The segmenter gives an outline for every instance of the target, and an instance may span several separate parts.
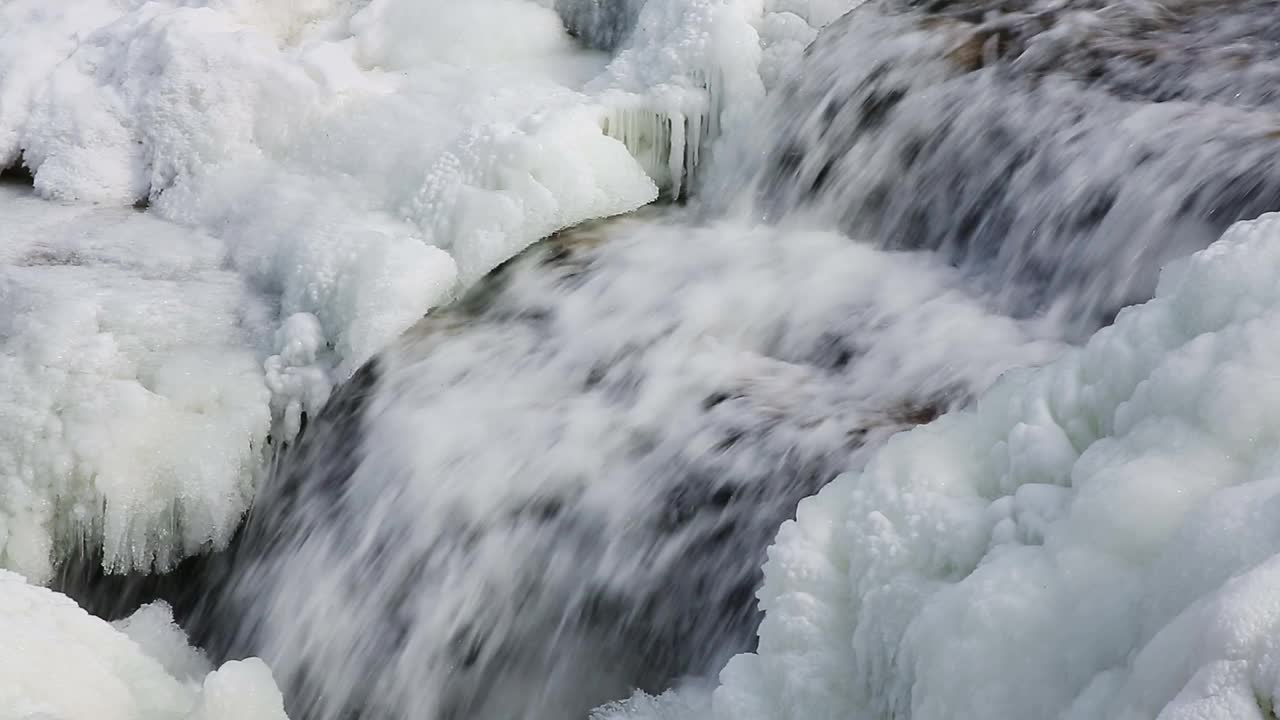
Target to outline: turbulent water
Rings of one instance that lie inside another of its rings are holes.
[[[755,179],[755,203],[766,217],[782,223],[799,211],[888,249],[931,249],[997,295],[1000,310],[1020,316],[1042,312],[1080,338],[1121,307],[1150,297],[1159,267],[1208,244],[1233,222],[1276,209],[1280,193],[1275,112],[1280,108],[1280,68],[1273,58],[1279,35],[1271,2],[1066,3],[941,1],[929,3],[873,3],[847,15],[815,41],[794,80],[780,88],[758,133],[765,151],[748,157],[741,172]]]
[[[542,720],[632,715],[687,720],[711,712],[706,688],[717,684],[715,718],[858,717],[983,717],[1125,717],[1106,704],[1131,645],[1067,652],[1068,671],[1017,676],[1043,692],[1029,699],[970,670],[988,657],[954,652],[981,699],[963,707],[914,639],[941,637],[962,615],[997,668],[1000,629],[928,598],[1005,558],[982,543],[1051,547],[1072,471],[1053,465],[1125,423],[1076,419],[1064,409],[1105,402],[1061,378],[1005,438],[985,431],[1039,401],[1034,380],[1013,400],[1009,377],[1069,377],[1076,346],[1155,293],[1160,268],[1209,245],[1234,223],[1280,209],[1280,6],[1273,0],[1003,0],[744,2],[484,0],[420,44],[408,29],[431,18],[425,4],[316,2],[258,23],[276,32],[271,43],[237,35],[250,61],[217,46],[152,93],[130,79],[98,104],[71,102],[77,88],[160,72],[208,18],[141,6],[87,37],[42,93],[11,80],[43,55],[2,51],[0,122],[30,105],[30,118],[0,137],[0,159],[22,161],[45,197],[151,202],[152,210],[64,210],[41,237],[3,230],[0,340],[24,395],[0,396],[0,467],[21,480],[0,488],[0,564],[61,588],[95,612],[115,617],[141,598],[165,596],[212,659],[262,658],[294,719]],[[1189,310],[1176,330],[1135,319],[1097,337],[1189,338],[1218,328]],[[967,468],[1027,445],[1037,451],[938,490],[914,490],[951,461]],[[137,260],[131,236],[158,237],[152,214],[191,226]],[[1094,575],[1065,560],[1047,575],[1066,599]],[[1141,350],[1096,361],[1137,384]],[[8,185],[6,207],[41,217],[43,203]],[[1015,497],[988,489],[1022,473],[1040,488]],[[222,61],[231,80],[201,96],[199,77]],[[836,482],[848,518],[809,497]],[[456,80],[485,52],[501,59],[470,84]],[[1028,642],[1057,646],[1031,623],[1009,614]],[[842,561],[824,542],[837,531],[858,546]],[[1099,634],[1139,622],[1103,608]],[[1117,606],[1138,607],[1123,582],[1110,575]],[[258,117],[261,96],[299,113]],[[119,407],[120,432],[103,430],[105,407]],[[177,331],[155,334],[154,306]],[[170,676],[210,672],[169,661]],[[208,106],[241,123],[206,123]],[[474,20],[504,16],[487,38]],[[1066,441],[1035,424],[1052,415]]]
[[[929,5],[867,4],[826,30],[743,138],[726,137],[705,193],[691,210],[664,209],[559,234],[501,268],[453,307],[435,312],[341,388],[281,461],[253,515],[225,597],[240,624],[224,641],[268,659],[302,717],[564,718],[639,688],[657,693],[683,678],[713,676],[729,655],[753,648],[763,552],[799,500],[865,460],[890,434],[966,404],[1008,367],[1039,364],[1056,354],[1055,340],[1085,337],[1125,304],[1147,298],[1162,263],[1209,244],[1229,223],[1280,207],[1280,141],[1274,114],[1280,95],[1270,3],[1147,5],[933,3]],[[631,7],[605,17],[595,4],[570,18],[608,48],[624,30]]]
[[[424,711],[439,717],[559,717],[578,714],[637,685],[658,692],[674,678],[711,671],[731,652],[749,648],[757,618],[752,601],[766,544],[793,507],[894,432],[958,406],[1008,366],[1042,361],[1051,349],[961,291],[954,273],[926,255],[885,255],[831,233],[798,234],[636,219],[566,233],[515,259],[455,307],[434,314],[337,392],[269,483],[251,520],[233,596],[248,623],[246,648],[271,659],[278,675],[295,685],[305,716],[338,717],[353,711],[394,717]]]

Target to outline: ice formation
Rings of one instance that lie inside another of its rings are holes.
[[[330,391],[330,372],[317,360],[326,346],[320,321],[310,313],[300,312],[289,316],[274,334],[279,353],[271,356],[265,362],[266,383],[272,392],[273,412],[280,418],[285,438],[292,439],[300,432],[303,417],[319,410],[328,399]]]
[[[9,187],[0,188],[0,360],[0,564],[41,583],[49,579],[58,560],[84,544],[103,547],[104,564],[111,570],[166,568],[183,556],[227,541],[250,501],[270,425],[269,395],[255,348],[270,336],[270,306],[224,265],[224,249],[219,241],[129,209],[52,205]]]
[[[591,86],[604,95],[613,115],[610,130],[641,149],[641,159],[658,133],[641,130],[652,126],[671,127],[668,175],[673,186],[681,183],[683,163],[700,160],[704,138],[717,136],[726,128],[744,125],[765,93],[759,75],[760,39],[752,23],[759,15],[758,4],[745,0],[695,0],[691,2],[648,2],[640,9],[637,25],[628,43]],[[687,147],[691,155],[676,152]]]
[[[289,13],[264,13],[251,2],[120,4],[97,0],[53,8],[38,0],[7,4],[0,45],[25,53],[6,70],[24,80],[7,95],[1,165],[21,159],[34,172],[36,189],[43,197],[128,202],[149,197],[159,215],[208,229],[226,243],[237,270],[282,294],[283,313],[310,312],[319,319],[340,360],[349,368],[366,358],[432,306],[447,298],[458,280],[473,279],[540,236],[582,220],[627,211],[652,199],[653,186],[617,143],[602,135],[587,98],[575,90],[603,67],[604,59],[574,48],[554,12],[523,0],[483,0],[466,4],[380,0],[365,5],[315,2]],[[32,45],[71,46],[51,65]]]
[[[1122,312],[1115,325],[1044,369],[1011,372],[973,408],[895,437],[863,472],[844,475],[800,506],[797,519],[784,525],[766,563],[759,651],[730,661],[714,697],[714,717],[725,718],[1087,718],[1235,719],[1274,717],[1280,685],[1280,563],[1280,542],[1273,516],[1280,494],[1280,388],[1273,365],[1280,344],[1280,214],[1234,226],[1216,245],[1164,271],[1155,300]],[[633,717],[666,717],[636,702]]]
[[[768,90],[778,87],[792,71],[801,55],[818,36],[820,31],[850,11],[862,4],[865,0],[764,0],[762,11],[754,23],[759,35],[761,52],[758,70],[761,81]]]
[[[0,658],[0,719],[15,720],[286,720],[282,698],[265,664],[256,659],[228,662],[215,671],[196,649],[189,647],[164,605],[147,606],[114,627],[77,607],[70,599],[49,590],[28,584],[21,576],[0,569],[0,635],[4,640]]]
[[[558,5],[583,24],[581,31],[608,46],[618,45],[621,50],[602,75],[589,85],[606,105],[605,133],[622,141],[669,197],[678,198],[690,191],[698,168],[706,162],[712,142],[723,133],[742,130],[756,117],[766,89],[773,87],[810,42],[816,38],[818,31],[858,3],[854,0],[661,0],[600,3],[595,0],[560,0]]]

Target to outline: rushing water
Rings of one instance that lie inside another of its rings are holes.
[[[555,235],[500,268],[453,306],[434,312],[342,386],[278,461],[202,620],[217,653],[262,655],[271,664],[295,718],[580,718],[601,702],[715,673],[730,654],[751,648],[759,618],[753,602],[766,546],[797,504],[843,470],[859,466],[890,434],[962,405],[1009,367],[1040,363],[1152,291],[1155,271],[1167,260],[1206,245],[1230,223],[1280,206],[1280,133],[1280,32],[1274,2],[939,2],[869,2],[827,29],[771,97],[752,127],[722,139],[701,195],[685,208],[667,206]],[[595,47],[613,48],[632,23],[636,4],[565,4],[569,25]]]

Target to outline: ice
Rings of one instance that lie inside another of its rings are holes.
[[[1122,312],[1116,323],[1045,369],[1010,372],[971,409],[895,437],[861,473],[845,474],[800,506],[796,520],[784,524],[766,562],[759,650],[731,660],[714,695],[714,718],[872,717],[929,718],[1261,718],[1274,716],[1280,684],[1280,538],[1272,518],[1280,498],[1280,387],[1273,365],[1280,346],[1280,214],[1236,225],[1212,247],[1165,270],[1154,300]],[[639,700],[612,716],[659,717]]]
[[[131,639],[150,657],[158,661],[167,673],[182,682],[200,681],[214,669],[202,650],[189,644],[186,635],[174,620],[171,607],[162,601],[156,601],[139,607],[132,615],[112,623],[113,627]]]
[[[279,353],[268,358],[265,363],[266,381],[272,392],[273,411],[280,420],[285,441],[292,440],[300,430],[304,412],[313,414],[327,401],[330,391],[330,371],[317,357],[326,344],[319,320],[311,313],[297,313],[290,316],[276,332],[275,337]]]
[[[711,689],[699,684],[666,692],[656,697],[638,693],[629,698],[598,708],[591,713],[591,720],[603,720],[613,717],[641,717],[650,720],[681,720],[706,716],[710,711]]]
[[[27,583],[21,576],[0,569],[0,635],[5,639],[0,649],[0,719],[51,718],[65,720],[285,720],[282,698],[266,666],[258,659],[229,662],[216,671],[195,662],[198,652],[187,646],[164,606],[148,606],[115,628],[83,611],[65,596]]]
[[[186,720],[287,720],[283,707],[283,701],[267,667],[261,660],[251,658],[246,660],[228,662],[205,678],[196,704]]]
[[[753,24],[760,19],[762,10],[757,0],[650,0],[639,8],[635,24],[626,44],[600,77],[589,84],[609,110],[605,132],[623,141],[669,196],[677,198],[688,192],[695,171],[708,153],[708,143],[733,128],[749,122],[765,92],[759,75],[760,39]]]
[[[182,556],[226,543],[249,503],[270,425],[269,395],[255,348],[262,344],[271,315],[262,298],[225,267],[222,244],[205,234],[189,231],[132,210],[53,205],[0,186],[0,206],[7,221],[0,230],[0,444],[0,564],[41,582],[50,578],[59,559],[86,543],[103,548],[103,563],[111,570],[166,568]]]
[[[606,135],[617,139],[624,144],[649,175],[673,199],[679,199],[688,193],[694,174],[699,166],[708,134],[706,112],[701,106],[688,113],[678,107],[662,112],[656,111],[639,98],[617,97],[608,110],[602,126]]]

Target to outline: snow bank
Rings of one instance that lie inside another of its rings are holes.
[[[147,606],[115,628],[83,611],[64,595],[27,584],[22,577],[0,569],[0,678],[0,719],[45,718],[67,720],[285,720],[283,701],[266,665],[256,659],[227,663],[214,672],[198,651],[188,646],[165,605]]]
[[[714,700],[716,718],[1198,718],[1273,718],[1280,681],[1280,537],[1273,518],[1280,496],[1280,377],[1274,369],[1280,341],[1280,215],[1234,226],[1216,245],[1165,270],[1155,300],[1125,312],[1084,347],[1041,370],[1015,371],[982,398],[976,407],[898,436],[859,474],[846,474],[800,506],[797,520],[784,525],[769,555],[761,600],[766,612],[758,654],[737,656],[724,670]]]
[[[628,41],[607,70],[589,86],[600,95],[607,109],[604,126],[606,133],[624,143],[647,171],[669,195],[677,198],[686,193],[710,142],[728,125],[744,122],[764,93],[757,71],[760,47],[752,22],[759,17],[758,3],[751,0],[651,0],[640,7]]]

